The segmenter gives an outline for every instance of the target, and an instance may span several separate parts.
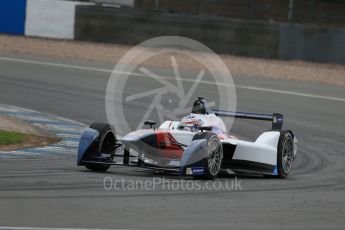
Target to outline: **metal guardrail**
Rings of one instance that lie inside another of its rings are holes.
[[[106,6],[119,6],[134,7],[135,4],[135,0],[66,0],[69,1],[75,1],[79,2],[94,3],[95,5]]]

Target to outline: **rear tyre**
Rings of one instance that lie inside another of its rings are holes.
[[[87,154],[87,159],[95,161],[101,161],[98,163],[85,163],[85,167],[93,171],[102,172],[108,170],[110,166],[109,164],[102,164],[101,162],[112,162],[114,157],[116,142],[116,133],[114,128],[110,124],[104,123],[100,123],[96,122],[89,126],[90,128],[99,131],[99,137],[95,141],[93,145],[91,150]]]
[[[291,132],[289,131],[281,131],[281,132],[278,144],[277,153],[278,154],[277,159],[277,163],[278,177],[282,178],[286,178],[290,172],[291,171],[294,159],[294,138]]]
[[[207,180],[213,179],[219,174],[221,167],[223,156],[223,152],[222,145],[218,137],[215,133],[209,132],[198,132],[193,138],[193,140],[197,140],[204,139],[207,141],[206,150],[206,161],[205,174],[201,176],[192,176],[196,179],[209,179]]]

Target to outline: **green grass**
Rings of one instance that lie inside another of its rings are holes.
[[[0,145],[8,145],[19,144],[23,142],[24,142],[26,135],[21,133],[14,132],[2,131],[0,129]]]

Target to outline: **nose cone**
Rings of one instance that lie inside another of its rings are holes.
[[[121,139],[121,141],[126,142],[133,142],[138,141],[146,137],[155,133],[155,131],[151,129],[143,129],[135,131],[134,131],[128,134]]]

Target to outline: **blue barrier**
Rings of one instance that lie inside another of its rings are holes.
[[[1,0],[0,3],[0,33],[4,33],[18,35],[24,35],[25,27],[26,4],[26,0]]]

